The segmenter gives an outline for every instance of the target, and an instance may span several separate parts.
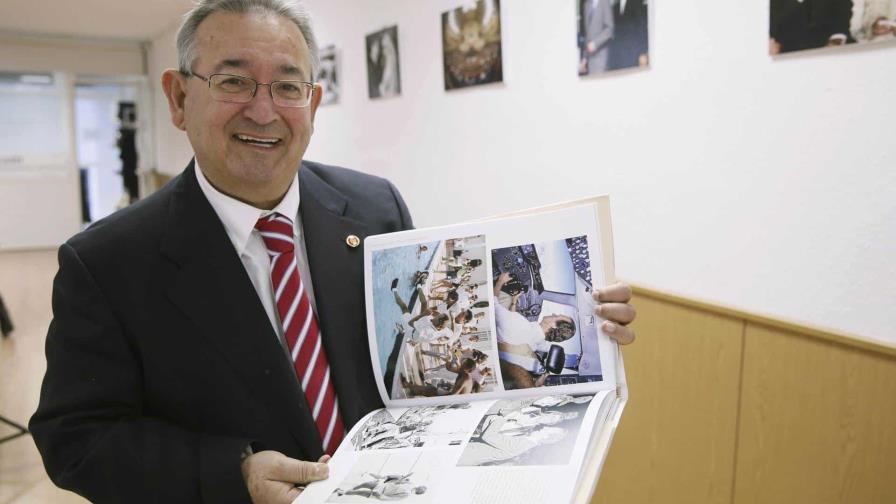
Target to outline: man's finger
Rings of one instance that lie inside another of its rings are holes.
[[[620,282],[595,290],[593,294],[594,299],[599,302],[608,302],[627,303],[631,300],[632,294],[631,286]]]
[[[636,310],[632,305],[620,303],[606,303],[595,306],[595,313],[607,320],[619,323],[623,325],[631,323],[636,318]]]
[[[610,321],[602,323],[602,327],[605,333],[622,345],[626,345],[632,343],[635,339],[635,332],[630,328],[629,328]]]
[[[287,492],[286,496],[290,503],[296,499],[304,491],[304,487],[291,487]]]
[[[314,462],[302,461],[283,456],[277,462],[268,475],[270,479],[292,483],[307,483],[328,478],[329,472],[328,464]]]

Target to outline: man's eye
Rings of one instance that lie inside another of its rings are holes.
[[[301,88],[298,85],[289,83],[281,83],[280,85],[280,89],[282,92],[291,93],[296,93],[300,92]]]

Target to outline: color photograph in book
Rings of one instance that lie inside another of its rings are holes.
[[[587,237],[579,236],[553,241],[492,249],[492,291],[501,376],[506,390],[603,381],[597,331],[593,310],[591,270]]]
[[[508,465],[519,466],[552,465],[567,465],[586,412],[593,395],[552,395],[533,398],[498,400],[482,418],[466,446],[457,464],[459,466]]]
[[[490,290],[485,263],[486,255],[485,236],[478,235],[432,242],[420,243],[375,251],[372,256],[373,305],[377,346],[385,387],[391,399],[467,394],[494,390],[496,384],[495,371],[497,363],[491,331]]]

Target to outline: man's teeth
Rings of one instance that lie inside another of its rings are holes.
[[[267,139],[254,137],[246,135],[236,134],[236,138],[244,142],[267,146],[272,146],[279,143],[280,139]]]

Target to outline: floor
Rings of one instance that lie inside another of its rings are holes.
[[[0,293],[10,313],[15,329],[11,335],[0,342],[0,415],[20,424],[25,424],[37,406],[41,382],[46,364],[43,348],[48,325],[51,319],[50,297],[53,277],[57,267],[55,249],[18,252],[0,252]],[[0,504],[83,504],[88,501],[72,493],[56,488],[45,473],[40,457],[30,436],[25,436],[0,444]],[[0,439],[16,431],[0,423]]]

